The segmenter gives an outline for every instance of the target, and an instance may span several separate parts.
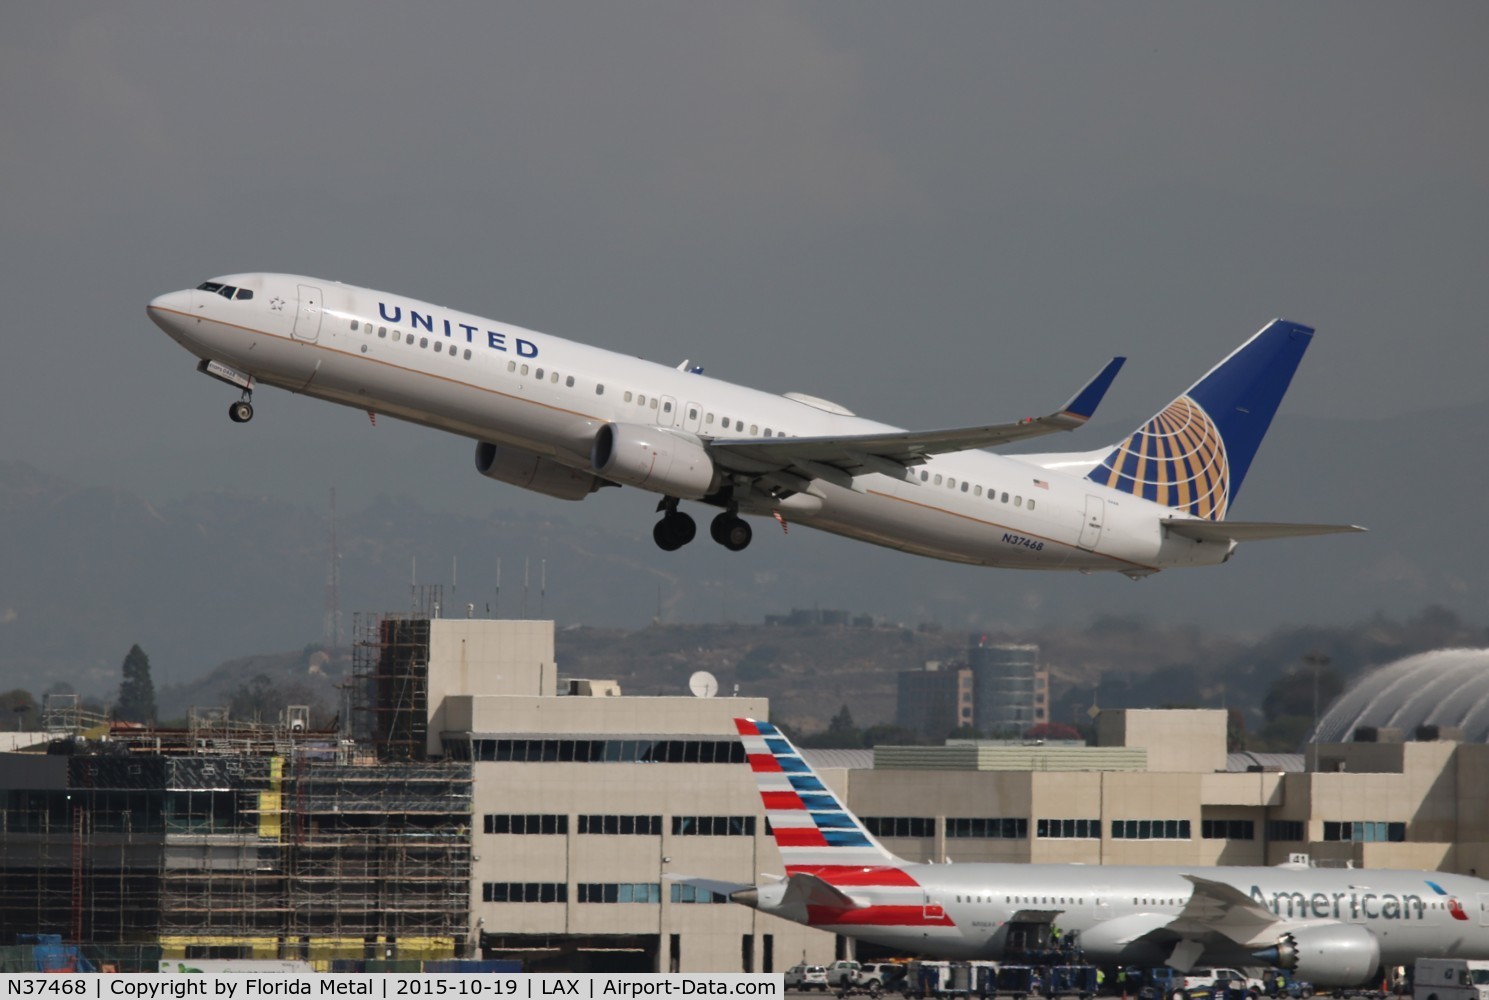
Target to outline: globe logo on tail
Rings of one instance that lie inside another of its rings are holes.
[[[1190,396],[1179,397],[1114,450],[1088,477],[1102,484],[1202,518],[1218,520],[1225,518],[1230,496],[1230,473],[1224,442],[1212,418]]]

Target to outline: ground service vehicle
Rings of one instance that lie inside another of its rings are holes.
[[[1415,962],[1413,994],[1416,1000],[1489,1000],[1489,961],[1480,960],[1445,958],[1432,959],[1424,958]]]

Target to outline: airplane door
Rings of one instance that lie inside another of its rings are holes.
[[[699,404],[689,401],[684,405],[682,428],[687,431],[696,432],[700,429],[701,423],[702,409]]]
[[[1083,549],[1094,551],[1101,537],[1104,515],[1104,501],[1100,496],[1087,495],[1084,520],[1078,541],[1078,546]]]
[[[320,331],[323,303],[321,291],[318,287],[302,284],[298,286],[298,307],[292,332],[293,339],[316,342]]]
[[[662,396],[658,410],[658,422],[660,426],[670,427],[675,425],[677,418],[677,402],[672,397]]]

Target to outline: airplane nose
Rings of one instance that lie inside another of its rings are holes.
[[[154,318],[171,313],[188,313],[190,309],[192,292],[188,290],[170,292],[156,296],[147,304],[147,314]]]

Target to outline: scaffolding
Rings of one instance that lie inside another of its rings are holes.
[[[355,736],[368,742],[379,760],[425,760],[428,734],[428,677],[430,618],[423,616],[355,614],[354,618],[352,705]]]
[[[83,737],[75,704],[58,704],[54,718],[75,728],[45,754],[9,755],[0,762],[0,941],[18,933],[53,933],[85,946],[158,947],[165,958],[449,958],[465,953],[470,907],[472,775],[470,762],[424,760],[429,620],[397,616],[359,616],[355,705],[373,740],[361,746],[330,732],[310,732],[304,708],[291,706],[275,726],[237,722],[219,709],[192,709],[187,727],[168,729],[115,725],[105,740]]]

